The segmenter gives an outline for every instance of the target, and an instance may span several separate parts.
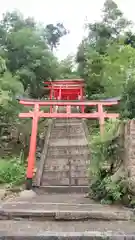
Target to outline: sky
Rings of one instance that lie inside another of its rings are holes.
[[[24,17],[30,16],[34,17],[36,21],[46,24],[51,23],[63,22],[64,26],[71,32],[67,36],[63,37],[56,53],[59,59],[63,59],[69,54],[74,54],[85,33],[84,25],[88,22],[93,22],[100,19],[101,14],[101,10],[104,4],[104,0],[5,0],[1,1],[0,12],[0,19],[3,13],[7,11],[18,10],[23,13]],[[116,2],[121,10],[122,10],[127,18],[135,22],[135,0],[116,0]]]

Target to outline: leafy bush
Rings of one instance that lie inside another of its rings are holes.
[[[21,160],[20,158],[13,158],[11,159],[0,159],[0,184],[4,184],[19,185],[23,183],[25,178],[25,168],[24,164]]]
[[[121,201],[127,192],[126,175],[125,171],[121,168],[122,164],[121,154],[123,150],[119,140],[119,121],[110,121],[106,124],[105,129],[104,136],[102,137],[98,134],[94,136],[93,137],[91,142],[92,156],[91,162],[90,165],[90,175],[91,181],[90,190],[90,194],[94,199],[99,200],[103,203],[103,202],[110,203]],[[115,175],[118,171],[117,178]]]

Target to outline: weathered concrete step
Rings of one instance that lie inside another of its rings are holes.
[[[69,159],[65,157],[61,159],[57,158],[57,163],[56,161],[56,157],[55,159],[49,158],[48,158],[46,163],[44,167],[44,171],[52,171],[50,172],[56,171],[60,171],[60,175],[62,171],[67,171],[69,172],[70,170],[70,174],[72,177],[75,172],[75,176],[83,176],[87,174],[88,172],[88,170],[86,170],[86,166],[89,164],[86,159],[85,157],[84,160],[85,161],[82,165],[81,162],[82,159],[80,157],[76,159],[75,157],[71,159],[70,160],[70,166],[69,163]],[[71,164],[71,169],[70,167]]]
[[[74,154],[68,153],[70,154],[66,153],[65,154],[61,152],[60,155],[57,151],[55,155],[52,151],[52,153],[50,153],[46,156],[48,156],[48,159],[52,159],[56,160],[60,159],[58,160],[67,159],[65,160],[73,158],[71,159],[75,160],[74,159],[78,160],[76,159],[80,160],[83,159],[85,160],[86,158],[89,163],[89,160],[87,159],[90,159],[90,153],[85,152],[87,153],[79,153],[75,154],[74,152]]]
[[[82,119],[73,118],[67,119],[69,118],[63,118],[59,119],[55,119],[54,122],[55,123],[81,123],[82,121]]]
[[[66,156],[68,155],[70,156],[81,155],[85,154],[83,155],[89,154],[89,150],[88,146],[84,145],[86,146],[49,146],[48,150],[47,157],[59,156],[59,157],[61,156],[62,157],[66,155]]]
[[[135,240],[134,226],[134,222],[124,223],[126,222],[107,222],[99,221],[95,223],[95,221],[81,222],[53,222],[49,221],[41,222],[35,221],[35,222],[26,220],[24,221],[14,221],[8,220],[10,221],[0,221],[0,239],[5,240],[9,240],[13,239],[20,240],[33,239],[33,240],[37,239],[41,240],[97,240],[101,239],[114,240],[118,239],[123,240]]]
[[[79,127],[83,127],[83,122],[81,121],[75,122],[77,121],[72,122],[74,121],[65,121],[61,122],[57,121],[59,122],[55,121],[53,123],[53,128],[57,127],[62,128],[66,126],[66,128]]]
[[[57,128],[53,129],[52,128],[51,135],[53,135],[57,134],[63,136],[68,134],[68,135],[72,134],[70,135],[74,134],[75,136],[75,134],[79,135],[80,133],[80,135],[84,134],[84,130],[79,128],[80,129],[74,129],[74,127],[69,129],[68,130],[65,126],[64,129],[62,129],[55,127]]]
[[[82,127],[82,122],[67,122],[69,123],[65,122],[54,122],[53,127],[53,128],[58,127],[68,127],[66,126],[73,127],[71,126],[76,127]]]
[[[88,185],[88,180],[85,176],[73,177],[70,178],[69,175],[70,175],[69,171],[65,171],[64,173],[60,175],[60,173],[58,173],[59,175],[58,177],[57,172],[47,174],[47,170],[43,175],[42,179],[42,183],[41,185],[45,187],[46,186],[50,186],[48,185],[54,186],[65,185],[69,186],[71,181],[71,185],[72,187],[75,186]]]
[[[66,146],[66,147],[69,146],[74,146],[72,147],[81,146],[87,146],[87,142],[86,138],[82,139],[76,139],[76,141],[75,141],[71,139],[64,138],[60,139],[56,140],[58,141],[54,140],[54,141],[52,140],[49,142],[49,146],[61,146],[59,147]]]
[[[75,123],[73,125],[69,124],[71,125],[64,124],[66,125],[58,124],[60,125],[54,125],[52,126],[52,130],[57,130],[57,129],[65,131],[63,130],[67,130],[66,131],[68,130],[71,131],[69,130],[74,129],[74,131],[78,130],[79,132],[80,129],[83,130],[83,124],[82,123],[78,123],[76,126]]]
[[[58,221],[56,220],[67,221],[85,221],[89,220],[120,221],[125,221],[134,220],[135,216],[133,211],[125,209],[121,209],[115,208],[111,209],[106,207],[107,208],[98,207],[98,204],[96,210],[94,205],[81,205],[83,206],[77,205],[69,205],[63,204],[65,205],[59,204],[47,204],[39,203],[41,204],[31,203],[19,203],[18,205],[17,201],[15,205],[15,203],[11,203],[4,205],[3,206],[0,210],[0,220],[7,220],[28,219],[41,221],[45,220]]]
[[[59,140],[63,141],[63,138],[71,139],[75,141],[75,140],[79,141],[78,140],[85,137],[85,135],[83,134],[64,134],[64,136],[63,136],[59,134],[60,135],[56,134],[51,135],[53,134],[51,134],[50,141],[55,140],[56,142],[58,138]]]
[[[69,171],[71,176],[72,177],[81,177],[79,178],[86,176],[87,172],[87,171],[84,167],[83,165],[83,169],[79,169],[79,168],[78,166],[78,170],[77,170],[73,168],[72,167],[72,172],[70,171],[68,166],[67,167],[66,166],[64,170],[64,168],[62,169],[63,168],[52,169],[45,167],[44,170],[44,174],[50,176],[48,177],[53,178],[54,174],[56,174],[58,178],[61,177],[63,178],[67,176],[68,174],[69,176]]]
[[[82,164],[81,160],[82,162],[82,159],[86,161],[87,163],[87,160],[89,165],[88,156],[89,155],[86,155],[82,153],[82,154],[75,155],[75,154],[71,156],[71,154],[56,155],[52,157],[49,157],[48,155],[47,161],[45,165],[46,168],[50,168],[50,169],[58,165],[59,164],[61,164],[62,167],[62,165],[66,165],[66,163],[69,162],[69,158],[70,160],[70,162],[78,163],[79,160],[80,162],[79,166],[78,167],[77,165],[78,169],[82,169],[84,166],[84,161]],[[52,167],[52,163],[53,161],[53,165]]]
[[[42,185],[38,188],[35,187],[35,191],[39,194],[49,193],[53,194],[51,193],[61,194],[70,193],[68,194],[76,193],[80,194],[81,193],[88,193],[89,189],[88,186],[70,186],[68,185],[64,186],[66,185],[60,186],[46,186]]]
[[[69,172],[64,171],[60,173],[58,173],[59,175],[58,177],[57,172],[54,172],[54,174],[51,174],[49,171],[48,175],[46,170],[46,172],[44,171],[42,178],[41,185],[45,187],[46,186],[54,186],[58,185],[57,186],[61,185],[65,186],[63,185],[69,185]]]

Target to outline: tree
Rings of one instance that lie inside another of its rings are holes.
[[[110,27],[111,32],[111,36],[115,38],[116,37],[122,33],[132,25],[132,22],[127,20],[123,15],[123,14],[118,7],[116,3],[112,0],[106,0],[104,4],[103,13],[103,22],[109,29]]]
[[[44,79],[45,80],[52,79],[56,78],[57,74],[56,70],[58,66],[58,62],[56,58],[50,50],[47,45],[47,44],[41,35],[40,35],[34,20],[30,19],[24,19],[22,15],[18,13],[15,12],[11,13],[7,13],[4,18],[0,23],[0,48],[1,54],[4,58],[6,62],[7,67],[12,74],[19,76],[20,80],[23,84],[25,92],[29,87],[29,94],[33,97],[40,97],[40,95]]]
[[[134,48],[135,48],[135,34],[130,31],[126,33],[125,38],[124,44],[129,45]]]
[[[75,63],[74,56],[68,55],[70,56],[68,56],[63,60],[59,63],[59,70],[58,68],[60,79],[70,79],[79,78],[79,74],[77,72],[77,68]]]
[[[50,48],[52,52],[55,47],[56,49],[58,45],[59,45],[61,37],[66,36],[64,35],[68,34],[68,31],[67,31],[62,23],[57,23],[56,25],[52,24],[48,24],[45,28],[44,30],[45,34],[45,38],[47,42],[50,47]]]
[[[134,76],[135,70],[134,72],[135,66],[135,60],[134,62],[135,56],[135,51],[131,46],[125,45],[124,45],[122,40],[118,43],[114,43],[108,48],[106,56],[104,56],[104,65],[102,77],[102,80],[104,87],[105,96],[109,98],[110,97],[117,97],[122,96],[123,93],[126,85],[128,81],[129,85],[132,78],[133,79],[135,75]]]
[[[126,29],[132,24],[124,18],[123,13],[119,10],[117,5],[114,1],[110,0],[106,0],[102,13],[102,20],[93,24],[88,24],[87,26],[88,32],[88,36],[83,40],[78,49],[77,57],[78,69],[81,76],[85,79],[87,86],[86,88],[88,97],[93,99],[94,98],[101,98],[106,96],[106,92],[108,97],[109,95],[109,89],[107,93],[106,86],[110,87],[105,82],[105,75],[107,68],[107,62],[111,61],[107,59],[107,55],[111,53],[109,52],[111,49],[116,50],[116,54],[119,52],[114,48],[118,45],[119,49],[119,42],[121,38],[123,42],[123,36]],[[112,71],[111,72],[116,71],[114,64],[108,68]],[[113,95],[110,91],[110,96]]]
[[[12,122],[13,118],[16,117],[16,113],[18,113],[18,111],[19,107],[17,102],[16,101],[16,95],[19,94],[17,95],[21,94],[22,95],[24,91],[23,86],[19,80],[20,79],[16,76],[12,76],[12,75],[7,69],[5,64],[2,63],[4,63],[4,59],[1,59],[0,64],[0,70],[1,68],[0,76],[0,125],[4,123],[7,124],[10,122]]]

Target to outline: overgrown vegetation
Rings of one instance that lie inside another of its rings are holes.
[[[25,168],[26,166],[24,162],[23,156],[20,155],[20,157],[8,158],[4,159],[0,159],[0,184],[6,184],[11,187],[12,186],[19,185],[23,183],[24,183],[25,177]]]
[[[90,194],[94,199],[99,200],[103,203],[112,203],[117,202],[117,203],[121,202],[126,195],[128,195],[127,174],[126,170],[123,163],[124,159],[123,158],[123,143],[121,133],[121,121],[110,121],[106,123],[104,135],[101,138],[100,134],[93,135],[90,146],[91,148],[91,160],[89,172],[91,181],[90,182]]]

